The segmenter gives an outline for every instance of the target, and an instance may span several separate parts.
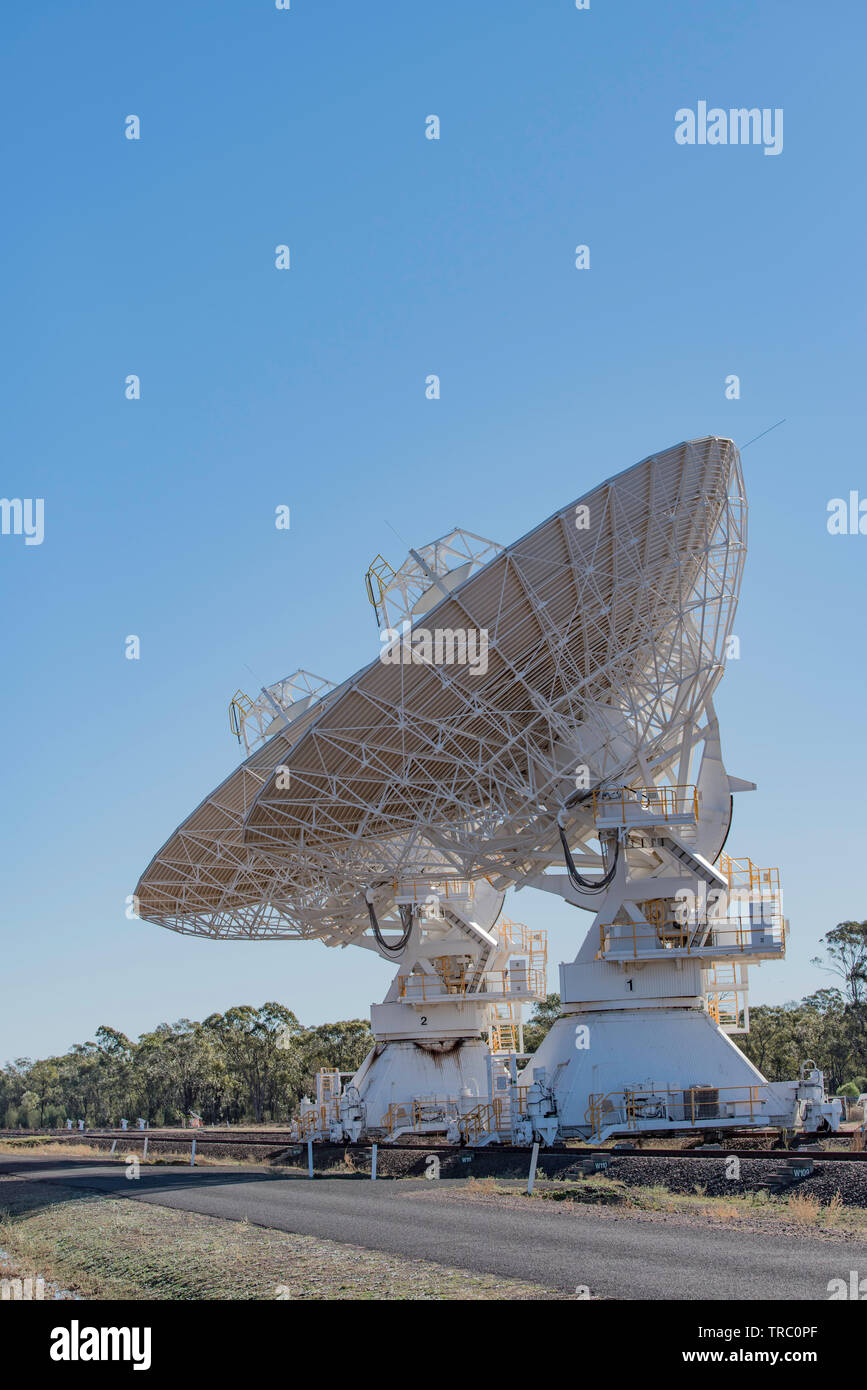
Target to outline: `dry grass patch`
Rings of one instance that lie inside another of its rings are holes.
[[[257,1227],[127,1199],[84,1196],[76,1189],[0,1177],[0,1246],[22,1267],[38,1269],[47,1278],[87,1298],[199,1300],[466,1300],[471,1301],[560,1299],[564,1295],[537,1285],[458,1269],[327,1240]]]
[[[800,1191],[789,1196],[786,1204],[790,1215],[798,1224],[807,1225],[815,1225],[819,1220],[830,1208],[823,1208],[818,1199],[807,1191]]]
[[[772,1233],[799,1228],[819,1236],[847,1239],[867,1237],[867,1210],[845,1205],[838,1191],[826,1205],[806,1190],[784,1198],[772,1197],[763,1189],[725,1197],[708,1197],[699,1183],[690,1194],[673,1192],[663,1185],[632,1186],[600,1173],[575,1182],[556,1181],[538,1186],[530,1197],[524,1184],[498,1179],[466,1184],[462,1192],[449,1193],[449,1200],[483,1200],[522,1205],[527,1202],[560,1203],[567,1210],[600,1208],[610,1215],[621,1214],[646,1219],[672,1219],[681,1223],[738,1224],[741,1229]]]
[[[111,1155],[109,1148],[86,1143],[35,1139],[16,1139],[0,1140],[0,1154],[14,1154],[24,1151],[35,1156],[52,1156],[70,1158],[89,1158],[104,1163],[108,1162],[124,1164],[127,1158],[136,1158],[140,1164],[149,1166],[172,1165],[190,1166],[190,1149],[175,1151],[153,1149],[143,1158],[143,1146],[139,1136],[139,1142],[131,1147],[117,1150]],[[275,1167],[274,1163],[264,1159],[204,1155],[197,1150],[194,1166],[265,1167]],[[129,1143],[130,1139],[125,1137],[119,1142]]]
[[[0,1139],[0,1154],[15,1154],[23,1151],[34,1152],[38,1155],[77,1157],[97,1157],[101,1151],[85,1143],[73,1143],[34,1139]]]

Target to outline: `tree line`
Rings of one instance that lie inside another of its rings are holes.
[[[760,1005],[750,1009],[750,1033],[737,1039],[738,1045],[769,1080],[795,1079],[801,1061],[811,1059],[823,1070],[828,1093],[856,1095],[867,1091],[867,921],[848,920],[835,926],[820,939],[825,952],[812,959],[813,966],[839,979],[841,985],[820,989],[800,1001],[777,1006]]]
[[[201,1023],[183,1019],[173,1024],[163,1024],[134,1041],[112,1027],[99,1027],[93,1041],[75,1045],[65,1054],[34,1061],[21,1057],[0,1070],[0,1128],[51,1128],[82,1119],[88,1127],[117,1124],[122,1117],[134,1122],[141,1116],[151,1125],[175,1125],[196,1114],[205,1124],[287,1122],[302,1096],[315,1093],[315,1073],[323,1066],[355,1071],[373,1043],[368,1022],[357,1019],[304,1028],[291,1010],[273,1001],[259,1008],[243,1005],[210,1016]]]

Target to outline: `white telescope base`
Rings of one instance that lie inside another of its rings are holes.
[[[600,1142],[611,1135],[756,1126],[794,1127],[797,1119],[796,1084],[768,1082],[702,1008],[648,1008],[589,1011],[585,1008],[559,1016],[521,1078],[532,1072],[554,1090],[561,1137],[580,1137]]]
[[[473,916],[455,888],[444,900],[425,894],[419,903],[420,885],[410,881],[396,895],[403,922],[412,914],[401,948],[400,967],[383,1002],[371,1006],[371,1024],[375,1044],[340,1099],[338,1128],[352,1140],[362,1134],[392,1142],[407,1134],[444,1134],[448,1142],[459,1142],[471,1130],[474,1137],[491,1139],[489,1119],[501,1120],[508,1108],[501,1093],[496,1108],[490,1105],[495,1069],[500,1094],[508,1076],[502,1052],[491,1053],[502,1044],[501,1030],[507,1029],[512,1045],[521,1037],[521,1004],[544,996],[546,947],[544,933],[500,919],[504,897],[481,879],[470,895]],[[381,935],[370,895],[371,917]],[[380,950],[379,938],[365,943]],[[424,910],[432,903],[438,909],[430,915]]]
[[[402,1039],[376,1042],[352,1080],[364,1107],[366,1133],[371,1136],[399,1139],[402,1132],[427,1133],[444,1133],[457,1140],[457,1117],[486,1099],[489,1083],[489,1047],[479,1038],[453,1038],[425,1040]],[[417,1102],[416,1115],[412,1114],[413,1102]]]

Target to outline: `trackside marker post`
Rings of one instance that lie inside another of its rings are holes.
[[[308,1154],[308,1176],[311,1180],[314,1176],[313,1157],[313,1143],[312,1138],[307,1140]]]
[[[114,1139],[111,1145],[110,1151],[110,1155],[115,1154],[117,1147],[117,1139]]]
[[[143,1158],[147,1157],[148,1144],[149,1143],[147,1135],[144,1140],[143,1153]]]
[[[196,1140],[194,1137],[191,1142],[191,1153],[190,1166],[195,1166],[196,1148]]]
[[[377,1176],[377,1154],[378,1146],[374,1143],[372,1146],[371,1169],[371,1180],[376,1180]]]
[[[532,1194],[534,1186],[539,1150],[539,1142],[535,1142],[532,1149],[529,1172],[528,1176],[527,1191],[528,1195]]]

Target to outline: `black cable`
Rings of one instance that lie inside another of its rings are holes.
[[[727,826],[724,837],[716,856],[710,861],[713,865],[717,864],[727,842],[730,832],[732,826],[734,805],[733,796],[729,795],[730,806]]]
[[[367,907],[371,925],[377,942],[383,951],[395,954],[403,950],[409,941],[412,929],[412,908],[408,905],[399,904],[399,910],[404,928],[404,933],[399,942],[392,944],[388,943],[383,936],[372,903],[366,898]]]
[[[619,857],[620,847],[619,837],[616,843],[614,859],[603,878],[594,882],[583,878],[578,873],[569,846],[564,829],[558,819],[558,828],[564,854],[568,876],[571,884],[576,891],[593,893],[600,892],[609,886],[612,881],[616,871]],[[603,848],[603,863],[605,857]]]

